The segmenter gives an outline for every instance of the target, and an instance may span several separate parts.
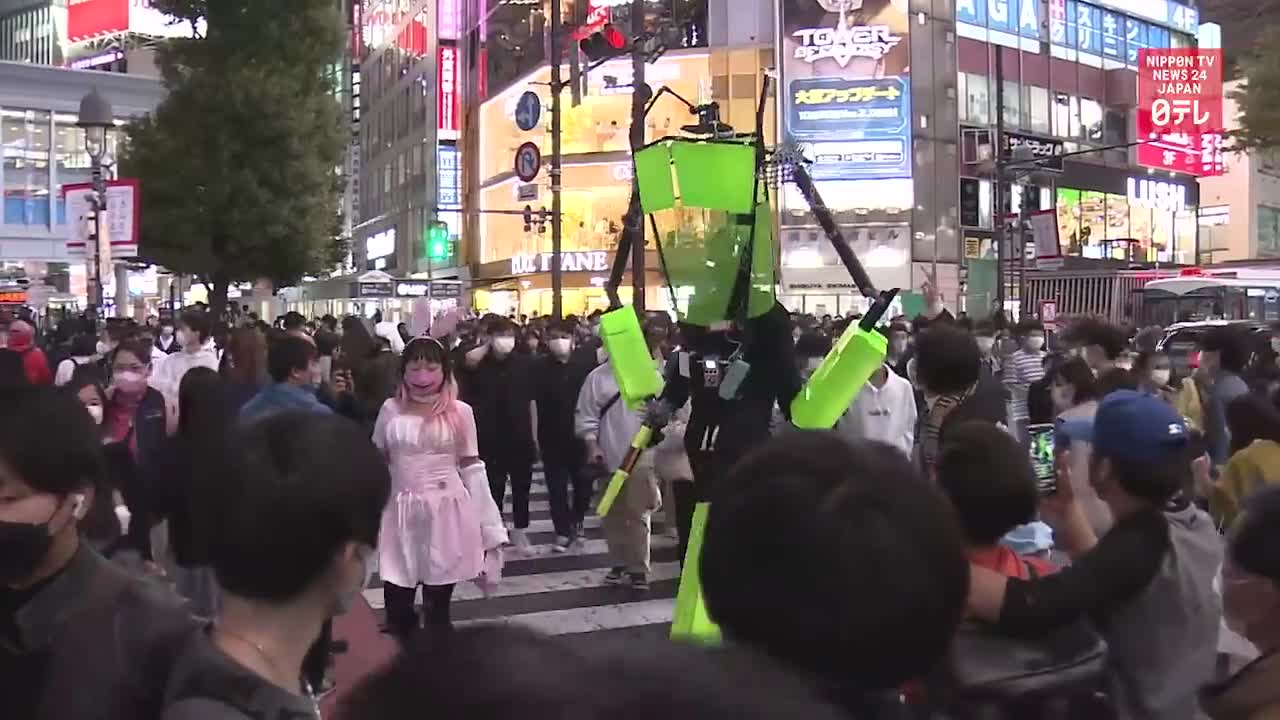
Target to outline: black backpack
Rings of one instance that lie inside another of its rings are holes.
[[[939,717],[961,720],[1019,720],[1023,718],[1064,719],[1087,717],[1091,720],[1104,720],[1115,716],[1105,695],[1106,643],[1089,622],[1082,620],[1033,639],[1001,635],[988,626],[966,622],[958,630],[949,655],[939,673],[929,684],[929,703]],[[1027,564],[1033,578],[1036,574],[1035,567]]]

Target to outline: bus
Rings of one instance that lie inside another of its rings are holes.
[[[1144,285],[1142,291],[1142,311],[1144,324],[1168,327],[1177,322],[1215,320],[1268,322],[1280,320],[1280,269],[1255,269],[1209,273],[1191,268],[1178,277],[1152,280]]]

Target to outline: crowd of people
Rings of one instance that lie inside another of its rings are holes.
[[[169,320],[95,322],[74,318],[41,336],[30,321],[8,319],[0,352],[0,686],[14,718],[163,718],[170,720],[312,717],[329,688],[330,622],[357,602],[376,570],[386,600],[386,627],[403,651],[344,698],[342,717],[377,720],[425,709],[446,717],[604,718],[617,716],[866,718],[1071,717],[1259,719],[1280,713],[1280,346],[1226,324],[1206,332],[1185,378],[1155,346],[1153,330],[1133,332],[1096,318],[1077,318],[1051,333],[1035,319],[971,321],[939,310],[884,325],[888,355],[831,432],[800,432],[789,426],[789,398],[855,319],[790,315],[791,342],[770,350],[772,436],[736,455],[711,504],[699,566],[706,608],[726,638],[721,648],[634,645],[588,652],[509,626],[453,629],[450,607],[458,583],[501,584],[504,557],[530,552],[529,494],[537,469],[546,482],[558,554],[581,552],[591,500],[628,453],[646,413],[623,402],[600,332],[600,316],[533,319],[445,312],[415,331],[380,319],[282,316],[271,325],[245,311],[221,318],[194,307]],[[604,582],[649,591],[651,519],[661,508],[685,550],[698,490],[695,471],[721,428],[698,425],[683,402],[639,460],[602,524],[612,566]],[[653,361],[670,382],[688,372],[688,326],[652,312],[641,322]],[[1055,452],[1047,480],[1027,446],[1043,427],[1051,426]]]

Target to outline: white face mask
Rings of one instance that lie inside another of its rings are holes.
[[[1041,336],[1031,336],[1026,338],[1026,345],[1030,351],[1039,351],[1045,346],[1045,338]]]
[[[99,340],[96,344],[95,348],[97,355],[105,355],[109,353],[112,349],[105,341]]]
[[[992,352],[995,342],[993,337],[978,336],[975,339],[980,352],[984,354],[989,354]]]
[[[87,411],[96,424],[101,425],[104,411],[102,405],[94,405],[92,406],[85,406]]]
[[[548,346],[551,352],[556,356],[562,358],[568,356],[572,347],[572,341],[568,338],[553,338],[548,341]]]
[[[509,353],[514,349],[516,341],[514,337],[506,336],[492,338],[492,347],[495,352],[501,355],[505,355]]]
[[[1151,372],[1151,380],[1154,385],[1158,387],[1164,387],[1168,385],[1171,377],[1171,371],[1168,369],[1158,369]]]

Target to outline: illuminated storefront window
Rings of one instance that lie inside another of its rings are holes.
[[[544,84],[550,80],[550,68],[543,69],[483,104],[480,113],[481,152],[480,177],[486,179],[511,172],[515,150],[526,141],[540,145],[544,160],[550,156],[549,97]],[[631,70],[629,59],[609,62],[591,72],[582,104],[573,109],[566,102],[562,112],[562,151],[565,155],[628,151],[631,104]],[[697,51],[685,55],[670,54],[646,69],[646,80],[656,92],[665,85],[694,103],[710,95],[709,55]],[[691,121],[687,108],[674,98],[664,97],[656,103],[646,119],[646,142],[666,135],[679,134],[679,128]],[[515,107],[520,97],[527,89],[542,93],[544,110],[539,126],[528,132],[519,130],[514,121]]]
[[[1194,264],[1195,258],[1196,210],[1186,202],[1183,186],[1173,183],[1134,178],[1129,193],[1119,194],[1063,187],[1056,189],[1056,205],[1060,241],[1068,254],[1095,259],[1110,259],[1134,262]]]

